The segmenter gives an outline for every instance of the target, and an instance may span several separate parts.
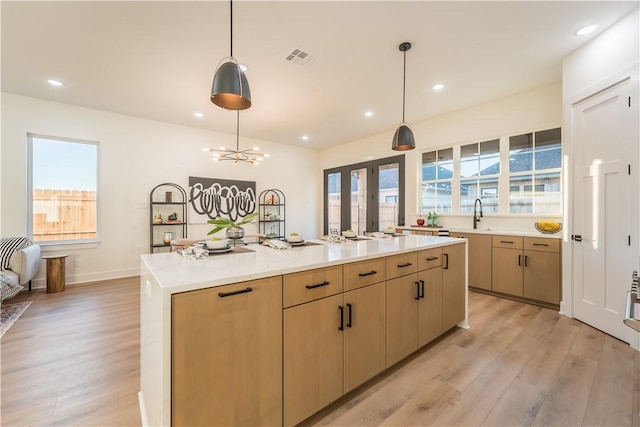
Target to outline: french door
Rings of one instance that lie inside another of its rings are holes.
[[[361,235],[365,232],[379,231],[389,226],[404,225],[405,218],[404,213],[404,155],[324,170],[324,234],[331,234],[350,229]]]

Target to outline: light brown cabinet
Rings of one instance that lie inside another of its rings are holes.
[[[561,275],[560,243],[558,239],[512,236],[493,236],[493,291],[557,306],[560,302],[561,286],[560,287]]]
[[[465,233],[457,232],[451,232],[449,237],[459,237],[468,239],[468,286],[490,291],[492,287],[492,236],[488,234]]]
[[[419,300],[420,284],[417,280],[416,272],[411,274],[386,281],[386,367],[393,365],[415,351],[418,347],[417,341],[418,331],[418,320],[417,301]]]
[[[284,276],[286,302],[288,291],[296,293],[302,289],[312,292],[324,292],[324,294],[295,299],[306,302],[284,309],[284,425],[297,424],[385,369],[385,291],[384,284],[385,258],[347,264],[343,266],[331,267],[315,270],[312,275],[297,273]],[[332,291],[319,289],[329,289],[337,280],[336,268],[340,268],[340,286],[334,286]]]
[[[171,411],[172,425],[208,426],[217,425],[281,425],[282,418],[282,277],[277,277],[258,280],[172,295],[171,350]]]
[[[454,244],[442,248],[443,254],[442,277],[442,317],[443,331],[448,330],[464,320],[466,315],[465,311],[466,303],[465,274],[466,268],[465,247],[464,243]]]

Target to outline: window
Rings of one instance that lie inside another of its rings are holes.
[[[452,194],[454,170],[453,169],[453,147],[447,149],[433,151],[422,154],[422,173],[421,196],[422,215],[429,212],[448,213],[452,212]]]
[[[325,199],[324,233],[328,235],[330,231],[351,229],[360,234],[366,231],[378,231],[390,226],[404,225],[404,155],[330,169],[324,171]]]
[[[514,213],[561,214],[561,208],[561,128],[509,137],[509,212]]]
[[[29,168],[28,184],[30,197],[28,202],[29,217],[28,224],[30,237],[36,242],[78,242],[95,241],[97,237],[97,207],[98,145],[94,142],[90,142],[34,135],[28,134]]]
[[[473,212],[476,199],[481,199],[484,212],[499,212],[498,187],[500,168],[500,140],[494,140],[470,144],[461,146],[460,155],[460,212]]]

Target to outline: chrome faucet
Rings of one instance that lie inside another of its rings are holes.
[[[482,201],[478,198],[477,198],[474,203],[473,224],[473,228],[477,230],[477,224],[483,216],[482,205]],[[479,203],[479,218],[477,214],[477,209]]]

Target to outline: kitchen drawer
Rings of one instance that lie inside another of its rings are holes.
[[[417,272],[417,252],[413,252],[386,257],[386,280],[391,279]]]
[[[442,265],[442,247],[437,247],[439,248],[435,248],[424,250],[418,251],[418,271],[420,271],[440,266]]]
[[[523,237],[519,236],[501,235],[492,235],[492,247],[497,248],[523,249]]]
[[[544,238],[524,237],[524,249],[528,250],[559,253],[560,251],[560,239],[550,238]]]
[[[348,291],[372,284],[384,281],[385,279],[385,258],[379,258],[375,259],[367,260],[352,263],[344,264],[343,269],[344,287],[344,291]]]
[[[329,267],[294,273],[284,275],[283,281],[284,287],[283,292],[284,296],[283,301],[284,308],[293,306],[340,293],[343,291],[343,265]]]

